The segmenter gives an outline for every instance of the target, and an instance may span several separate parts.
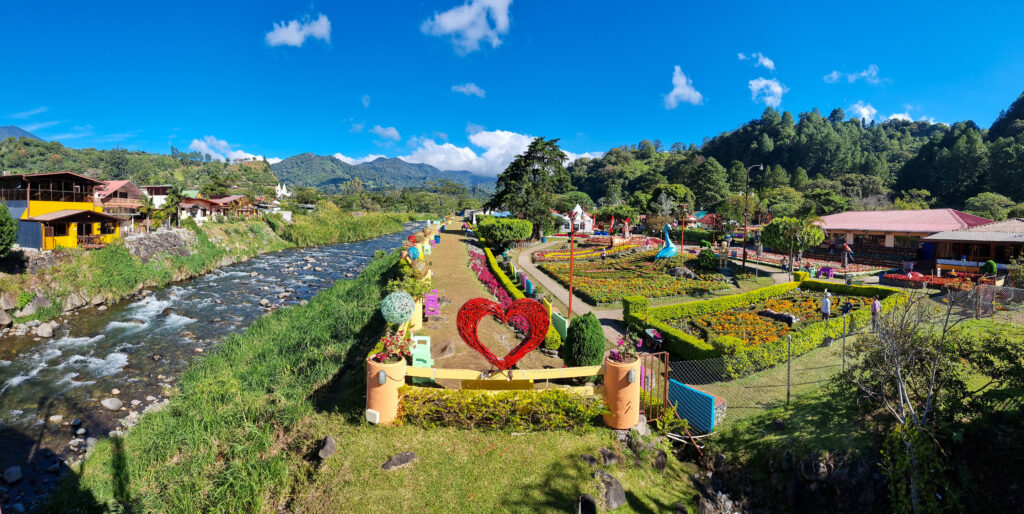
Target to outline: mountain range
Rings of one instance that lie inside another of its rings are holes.
[[[410,163],[397,158],[387,158],[381,157],[375,160],[354,165],[345,162],[335,157],[303,153],[286,159],[271,165],[271,169],[280,181],[291,186],[314,187],[326,192],[338,191],[344,183],[357,178],[362,182],[364,188],[369,190],[392,189],[399,189],[407,187],[420,187],[430,181],[446,179],[466,186],[471,189],[477,187],[488,189],[493,188],[494,178],[477,175],[467,171],[443,171],[429,164]]]
[[[0,141],[9,137],[22,137],[42,141],[42,139],[19,127],[12,125],[8,125],[6,126],[0,126]]]

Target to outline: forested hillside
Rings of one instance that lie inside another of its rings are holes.
[[[642,141],[638,145],[613,148],[599,159],[581,159],[568,166],[574,187],[588,194],[601,207],[627,205],[642,211],[651,200],[649,193],[662,183],[683,184],[694,193],[696,209],[714,208],[732,193],[743,191],[746,167],[763,163],[766,169],[751,172],[750,187],[766,210],[785,215],[812,208],[820,215],[847,209],[953,207],[996,218],[1023,211],[1024,187],[1024,94],[993,122],[991,130],[983,130],[970,120],[949,125],[919,121],[891,120],[881,123],[846,118],[841,109],[835,109],[826,117],[816,110],[796,116],[767,107],[761,117],[730,131],[706,140],[701,147],[684,148],[679,142],[666,150],[659,141]]]
[[[289,158],[272,165],[272,169],[282,182],[301,187],[314,187],[328,193],[337,192],[348,180],[359,179],[366,190],[414,188],[422,187],[429,182],[439,180],[447,180],[464,185],[472,189],[477,187],[487,191],[493,189],[493,179],[477,175],[464,171],[442,171],[428,164],[409,163],[397,158],[379,158],[373,161],[352,165],[331,156],[322,156],[309,153],[304,153]]]
[[[170,184],[186,188],[206,184],[218,189],[237,189],[256,195],[263,194],[268,187],[272,187],[278,182],[266,161],[251,161],[228,164],[210,159],[198,152],[181,152],[172,146],[172,154],[155,154],[121,149],[107,150],[68,148],[55,141],[47,142],[22,137],[0,140],[0,170],[12,173],[37,173],[63,171],[70,171],[103,180],[129,179],[139,185]]]

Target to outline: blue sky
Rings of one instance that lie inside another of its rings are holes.
[[[125,148],[167,153],[171,144],[221,155],[283,158],[306,151],[354,161],[381,154],[484,174],[497,174],[533,135],[561,139],[563,149],[578,155],[648,139],[691,144],[757,117],[768,103],[793,112],[842,107],[849,116],[866,116],[881,121],[893,115],[947,122],[971,119],[984,127],[1024,89],[1024,41],[1013,22],[1024,18],[1024,4],[1017,2],[970,4],[959,2],[859,2],[855,7],[834,2],[802,2],[780,6],[762,2],[559,2],[492,0],[409,2],[381,0],[373,2],[66,2],[6,2],[0,10],[0,46],[6,50],[0,87],[0,125],[13,124],[72,147]]]

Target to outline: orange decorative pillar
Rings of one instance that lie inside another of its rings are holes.
[[[641,408],[640,397],[640,367],[641,363],[639,359],[629,362],[617,362],[610,359],[606,356],[604,363],[605,367],[604,380],[604,401],[611,413],[603,416],[604,421],[609,427],[622,430],[631,428],[637,425]]]
[[[406,368],[406,363],[404,359],[393,363],[380,363],[368,358],[366,364],[367,374],[366,381],[367,395],[366,406],[368,419],[373,422],[375,416],[377,424],[384,425],[392,425],[397,417],[399,402],[399,388],[405,384]]]

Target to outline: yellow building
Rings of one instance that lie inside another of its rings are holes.
[[[94,190],[103,183],[97,180],[70,172],[11,175],[0,176],[0,198],[7,206],[12,216],[18,223],[16,241],[21,247],[48,250],[77,247],[96,248],[111,242],[120,236],[120,218],[104,213],[102,207],[94,203]]]

